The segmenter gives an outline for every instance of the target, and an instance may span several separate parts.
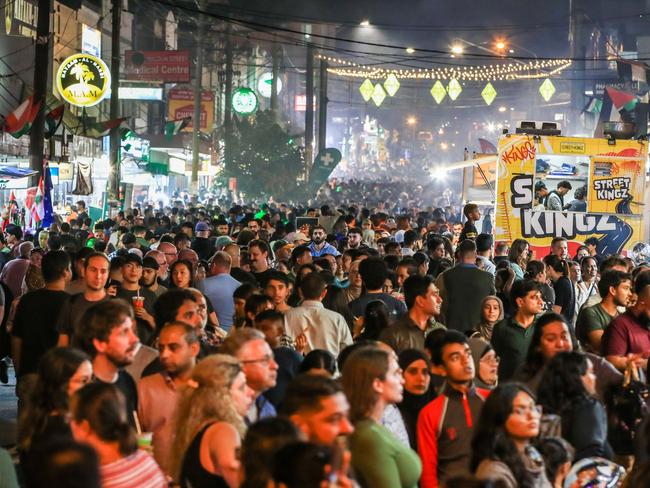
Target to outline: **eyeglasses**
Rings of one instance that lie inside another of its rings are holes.
[[[529,413],[533,414],[542,415],[543,409],[541,405],[532,405],[527,406],[514,406],[511,413],[520,416],[525,416]]]
[[[268,354],[259,359],[245,360],[239,361],[243,364],[252,364],[257,363],[268,364],[275,358],[271,355]]]

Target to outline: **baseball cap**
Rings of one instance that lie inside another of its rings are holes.
[[[222,249],[229,244],[233,242],[231,238],[227,236],[220,236],[216,239],[215,243],[215,247],[217,251]]]
[[[144,258],[142,262],[143,268],[147,268],[157,270],[161,267],[160,266],[156,260],[151,256],[148,256]]]
[[[275,241],[272,246],[272,249],[274,253],[278,250],[285,247],[289,246],[292,249],[294,246],[283,239],[282,239]]]
[[[203,221],[199,221],[196,225],[195,228],[195,232],[209,231],[210,229],[207,223]]]
[[[537,181],[535,184],[535,191],[539,191],[543,189],[548,189],[543,181]]]
[[[311,240],[303,233],[301,232],[296,232],[293,237],[293,241],[294,245],[296,242],[302,241],[307,242]]]
[[[135,263],[139,265],[140,266],[144,265],[143,264],[142,258],[135,253],[130,253],[130,252],[123,256],[123,262],[122,266],[126,265],[128,263]]]

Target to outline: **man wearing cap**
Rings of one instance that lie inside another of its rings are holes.
[[[153,315],[153,306],[157,297],[153,292],[141,286],[140,282],[143,272],[143,263],[141,258],[137,255],[133,253],[127,253],[123,258],[123,263],[121,268],[122,276],[122,282],[117,291],[116,297],[124,299],[133,307],[136,320],[138,337],[143,344],[148,345],[153,337],[155,326],[155,321]],[[141,305],[134,302],[136,297],[142,297]]]
[[[228,332],[233,325],[234,307],[234,291],[242,284],[230,275],[232,260],[231,256],[225,251],[218,251],[213,257],[210,263],[209,277],[201,281],[197,284],[197,288],[209,299],[217,315],[219,326]]]
[[[288,243],[286,240],[281,239],[273,242],[272,248],[275,258],[275,264],[282,260],[289,260],[291,257],[291,253],[293,249],[293,245]]]
[[[307,244],[310,242],[308,237],[303,233],[301,232],[296,232],[295,234],[294,232],[292,239],[289,239],[295,247],[302,245]]]
[[[207,223],[203,221],[199,221],[195,227],[195,235],[190,248],[195,251],[201,260],[209,260],[215,252],[215,247],[214,243],[210,238],[210,229]]]
[[[156,261],[158,265],[157,274],[157,278],[160,283],[163,283],[167,281],[169,268],[165,254],[159,250],[151,250],[146,253],[145,257],[151,257]]]
[[[143,260],[143,267],[142,276],[140,283],[144,288],[154,293],[155,296],[158,297],[168,290],[168,289],[158,283],[158,273],[160,268],[160,264],[153,256],[147,255]],[[164,255],[162,259],[164,262]]]

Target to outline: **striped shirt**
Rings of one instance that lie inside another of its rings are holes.
[[[163,473],[151,455],[140,449],[130,455],[117,461],[101,466],[102,488],[166,488],[168,484]]]

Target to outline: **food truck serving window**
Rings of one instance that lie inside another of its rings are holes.
[[[537,155],[535,165],[535,198],[533,204],[533,210],[566,211],[584,212],[591,211],[589,204],[589,190],[590,158],[585,156],[549,154],[550,155]]]

